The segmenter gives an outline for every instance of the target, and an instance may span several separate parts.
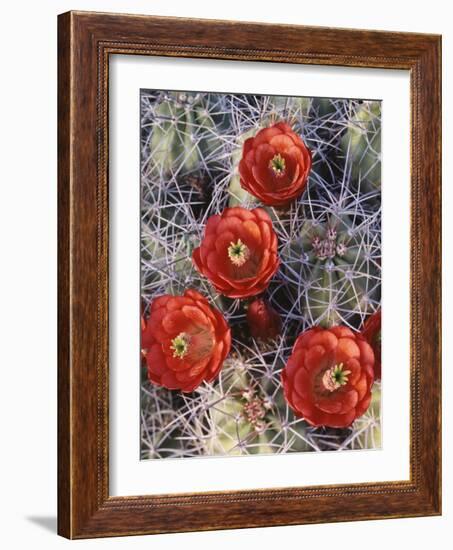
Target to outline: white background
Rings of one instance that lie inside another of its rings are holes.
[[[404,546],[416,549],[452,547],[447,539],[453,520],[452,430],[453,400],[446,391],[453,385],[453,375],[450,368],[451,338],[444,339],[444,517],[186,534],[70,543],[55,536],[56,494],[56,98],[56,14],[69,9],[82,9],[318,25],[443,33],[444,71],[444,152],[453,150],[453,118],[450,99],[453,94],[453,41],[452,14],[447,12],[449,2],[399,2],[384,0],[375,3],[325,0],[321,3],[280,0],[276,2],[232,0],[223,2],[160,0],[147,1],[47,1],[36,2],[9,2],[2,5],[0,41],[2,60],[0,95],[1,184],[0,217],[1,253],[0,316],[1,320],[0,461],[1,544],[5,548],[57,548],[73,546],[84,548],[186,548],[209,548],[254,547],[264,549],[288,546],[347,549],[358,547],[369,549]],[[453,206],[452,185],[444,185],[444,250],[453,248],[449,236],[453,229],[453,221],[449,211]],[[451,324],[453,304],[450,287],[445,286],[444,335]],[[452,252],[444,257],[445,281],[452,278]],[[444,163],[444,182],[453,181],[452,161]]]
[[[409,479],[409,226],[410,92],[408,71],[394,71],[370,69],[332,68],[269,63],[264,64],[224,61],[113,56],[110,69],[110,93],[109,100],[111,130],[110,149],[110,277],[110,494],[129,495],[280,487]],[[138,235],[140,223],[139,184],[139,108],[138,95],[141,88],[229,91],[239,85],[241,92],[276,93],[290,95],[374,98],[382,100],[383,247],[383,372],[384,386],[382,403],[383,419],[383,448],[379,450],[335,453],[290,453],[278,456],[221,457],[184,460],[138,460],[140,394],[139,389],[139,372],[140,248]],[[131,365],[136,365],[136,376],[131,376]]]

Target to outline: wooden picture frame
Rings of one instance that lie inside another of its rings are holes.
[[[58,533],[69,538],[79,538],[236,528],[437,515],[441,513],[441,95],[441,38],[435,35],[217,21],[79,12],[60,14],[58,24],[59,65],[58,140],[58,224],[59,238],[58,251],[59,333],[58,356]],[[411,289],[410,363],[411,375],[410,480],[341,485],[148,496],[118,497],[109,496],[109,432],[108,417],[109,357],[108,196],[108,118],[109,58],[110,54],[206,58],[410,70],[411,118]]]

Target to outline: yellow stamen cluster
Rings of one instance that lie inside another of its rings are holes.
[[[269,167],[273,170],[275,174],[279,176],[283,174],[285,171],[286,167],[286,163],[285,159],[281,154],[277,154],[271,159],[269,163]]]
[[[247,246],[239,238],[236,243],[231,242],[228,248],[228,255],[231,261],[235,266],[240,267],[246,262],[249,257],[249,250]]]
[[[344,385],[348,383],[348,377],[351,372],[350,370],[345,370],[342,362],[329,369],[325,371],[322,380],[324,387],[328,390],[332,392]]]
[[[172,344],[169,348],[173,350],[173,357],[182,358],[188,353],[189,347],[189,336],[185,333],[182,332],[172,340]]]

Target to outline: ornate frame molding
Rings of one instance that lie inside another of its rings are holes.
[[[440,37],[431,35],[338,29],[77,12],[59,15],[59,168],[59,450],[59,533],[69,538],[76,538],[385,518],[441,514],[441,462],[440,306],[441,302],[440,215],[441,206]],[[410,481],[171,495],[120,497],[109,497],[108,446],[108,117],[109,55],[150,55],[351,66],[409,70],[411,75],[411,440]]]

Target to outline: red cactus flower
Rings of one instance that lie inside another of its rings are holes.
[[[158,385],[171,389],[177,389],[190,393],[204,381],[211,381],[217,376],[231,347],[231,336],[230,329],[221,313],[210,306],[205,297],[193,290],[186,290],[183,296],[162,295],[152,302],[149,318],[142,333],[142,349],[146,346],[145,355],[149,380]]]
[[[301,333],[297,339],[290,357],[282,373],[282,381],[285,397],[288,403],[298,416],[302,417],[311,425],[338,428],[348,427],[367,410],[371,400],[371,389],[374,378],[374,354],[372,349],[360,333],[356,333],[343,326],[336,326],[329,329],[313,328]]]
[[[147,327],[148,327],[148,322],[142,313],[141,318],[141,347],[142,355],[145,357],[148,349],[150,348],[153,342],[150,332]]]
[[[244,189],[268,205],[278,206],[287,204],[301,195],[305,188],[308,175],[311,169],[312,161],[311,153],[302,140],[291,128],[287,123],[280,122],[272,126],[261,130],[253,137],[246,140],[243,147],[243,155],[239,165],[240,183]]]
[[[199,272],[206,276],[220,293],[231,298],[242,298],[259,294],[265,290],[271,278],[278,269],[279,261],[277,254],[277,237],[273,229],[272,222],[268,214],[261,207],[250,210],[241,207],[225,208],[221,214],[212,216],[208,219],[203,239],[200,246],[193,251],[193,261]]]
[[[381,310],[379,310],[369,317],[366,321],[362,329],[362,334],[373,349],[375,357],[374,369],[375,379],[380,380],[382,367],[381,366]]]
[[[255,338],[269,339],[274,338],[280,334],[282,323],[280,315],[262,298],[257,298],[249,306],[247,312],[247,319],[251,335]]]

